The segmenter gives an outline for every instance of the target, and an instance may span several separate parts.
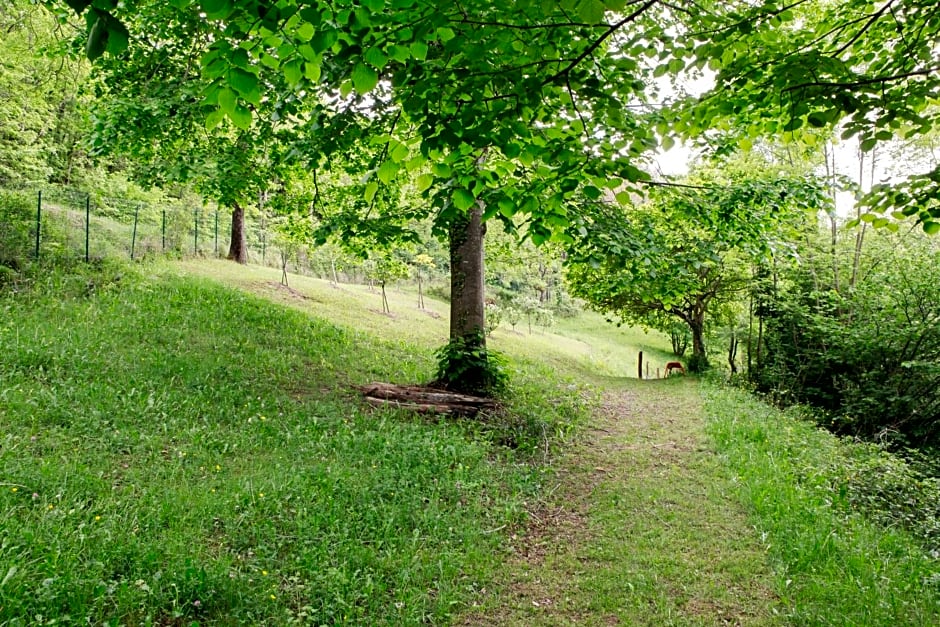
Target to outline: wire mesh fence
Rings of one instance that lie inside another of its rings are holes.
[[[211,206],[194,206],[181,201],[156,204],[140,200],[94,196],[81,190],[50,188],[36,191],[16,191],[0,190],[0,262],[49,257],[82,258],[86,261],[111,257],[139,259],[155,255],[168,255],[176,257],[223,257],[228,254],[231,234],[231,213]],[[246,243],[250,262],[275,265],[280,252],[271,247],[264,215],[247,214],[245,218]]]

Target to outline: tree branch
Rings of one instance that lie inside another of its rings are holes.
[[[889,76],[883,76],[848,82],[826,81],[813,81],[787,87],[784,91],[788,92],[811,87],[829,87],[845,89],[852,89],[871,85],[884,84],[918,76],[928,76],[936,72],[940,71],[940,66],[935,66]]]
[[[625,25],[635,20],[641,15],[652,7],[659,0],[647,0],[642,6],[621,20],[608,26],[607,30],[595,40],[583,51],[564,68],[555,74],[544,79],[540,85],[544,86],[552,83],[562,76],[567,76],[570,72],[574,68],[590,55],[605,41],[612,35]]]

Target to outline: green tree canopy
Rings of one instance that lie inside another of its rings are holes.
[[[738,171],[736,178],[730,178],[728,168],[723,175],[711,170],[697,173],[685,187],[659,187],[628,210],[612,204],[596,204],[586,208],[574,230],[578,239],[568,258],[567,276],[574,294],[586,300],[594,309],[619,316],[623,321],[648,326],[669,333],[676,317],[688,326],[692,337],[693,359],[696,365],[706,365],[705,329],[706,318],[718,304],[733,299],[749,285],[752,264],[762,257],[782,253],[774,250],[785,223],[797,213],[809,209],[815,211],[822,205],[821,189],[814,181],[768,170],[761,172]]]

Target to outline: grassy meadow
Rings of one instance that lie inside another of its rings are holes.
[[[222,261],[169,265],[104,265],[96,271],[61,271],[45,275],[31,291],[0,299],[0,534],[0,624],[344,623],[392,624],[441,623],[487,583],[507,534],[518,528],[544,480],[547,448],[585,416],[581,391],[540,359],[553,343],[543,332],[493,341],[500,349],[528,348],[516,362],[515,389],[504,415],[487,423],[438,421],[364,408],[350,386],[376,380],[405,383],[429,381],[434,370],[433,350],[447,335],[443,304],[431,304],[440,317],[405,306],[406,295],[392,292],[393,316],[377,314],[378,296],[360,288],[291,277],[296,289],[279,287],[275,270],[237,267]],[[567,358],[557,347],[550,358],[557,371]],[[282,304],[218,283],[228,280]],[[571,361],[589,363],[592,353],[583,347]]]
[[[547,328],[501,325],[490,337],[490,346],[508,356],[513,381],[500,413],[477,420],[438,420],[364,406],[353,386],[374,381],[421,383],[434,377],[434,351],[447,337],[447,304],[429,299],[423,311],[412,288],[388,288],[391,314],[383,314],[378,291],[291,275],[289,288],[279,284],[280,270],[213,261],[69,264],[32,277],[30,288],[0,295],[0,625],[475,624],[538,625],[932,625],[940,621],[940,561],[903,529],[874,524],[850,503],[860,452],[849,444],[737,391],[694,380],[633,380],[639,349],[655,368],[668,360],[668,342],[658,335],[613,326],[590,312]]]

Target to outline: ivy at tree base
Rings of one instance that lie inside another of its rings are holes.
[[[436,351],[438,366],[435,384],[441,388],[460,393],[484,396],[495,396],[507,389],[509,378],[504,358],[496,352],[487,350],[483,334],[477,333],[451,339],[448,343]]]

